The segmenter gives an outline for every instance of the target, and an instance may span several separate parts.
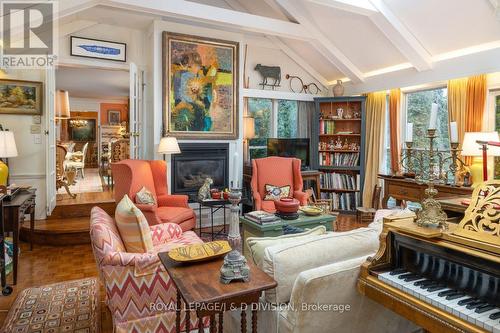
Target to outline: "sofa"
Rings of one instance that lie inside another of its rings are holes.
[[[105,289],[106,303],[112,315],[114,332],[133,332],[150,333],[163,332],[167,333],[175,331],[175,316],[176,292],[168,274],[159,259],[157,253],[168,251],[176,247],[203,242],[193,231],[183,231],[177,224],[167,223],[156,225],[150,227],[154,251],[146,253],[127,253],[114,220],[102,208],[94,207],[91,212],[90,233],[92,247],[101,280]],[[197,327],[198,323],[195,314],[191,314],[191,327]],[[184,316],[181,327],[185,327]],[[205,319],[204,325],[208,325],[208,319]]]
[[[379,247],[379,236],[382,229],[382,217],[392,213],[386,210],[378,212],[375,220],[369,227],[356,229],[348,232],[330,232],[320,235],[307,235],[307,237],[299,237],[293,242],[283,242],[265,248],[260,267],[278,282],[277,288],[262,295],[258,316],[258,332],[305,333],[340,332],[345,333],[364,332],[413,332],[418,329],[414,324],[358,293],[357,284],[360,268],[368,256],[374,255]],[[226,332],[236,332],[240,324],[240,311],[226,312],[224,324]]]
[[[290,196],[298,200],[302,206],[307,205],[308,196],[303,190],[303,181],[301,173],[301,160],[296,158],[271,157],[252,159],[252,170],[251,187],[255,210],[263,210],[272,213],[276,211],[273,200],[265,200],[267,192],[265,186],[270,185],[281,187],[284,186],[290,186]]]
[[[167,174],[167,166],[165,161],[157,160],[135,160],[127,159],[111,165],[115,185],[114,198],[117,203],[124,197],[125,193],[143,213],[148,221],[149,225],[154,225],[164,223],[171,223],[178,224],[184,232],[194,228],[196,217],[194,211],[188,206],[188,197],[185,195],[172,195],[168,194]],[[140,191],[143,186],[152,193],[155,198],[155,204],[139,204],[136,200],[136,194]]]

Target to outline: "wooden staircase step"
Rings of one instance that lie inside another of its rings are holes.
[[[55,220],[71,218],[85,217],[89,217],[93,207],[98,206],[107,212],[108,214],[113,215],[116,207],[114,200],[112,201],[96,203],[78,203],[71,205],[60,205],[58,204],[52,212],[50,216],[47,217],[48,220]]]
[[[90,228],[90,217],[87,217],[41,220],[35,222],[33,241],[34,244],[47,245],[66,245],[89,244],[90,240],[89,232]],[[30,235],[29,222],[25,221],[21,227],[20,238],[25,241],[29,242]]]

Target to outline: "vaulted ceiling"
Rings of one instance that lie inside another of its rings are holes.
[[[79,5],[63,7],[62,13],[75,13],[82,9],[87,9],[98,4],[110,7],[107,12],[115,12],[118,7],[129,17],[125,20],[115,15],[116,24],[144,26],[142,19],[171,19],[188,21],[197,24],[206,24],[268,38],[286,53],[293,53],[295,59],[306,66],[311,75],[324,84],[332,84],[338,79],[361,85],[377,78],[393,78],[396,83],[398,73],[422,77],[422,73],[447,70],[452,64],[458,68],[470,65],[470,69],[457,71],[457,75],[483,69],[474,62],[494,62],[500,51],[500,29],[499,0],[271,0],[109,0],[105,1],[71,0]],[[486,68],[500,71],[500,61],[495,64]],[[107,14],[101,9],[94,14],[96,19]]]

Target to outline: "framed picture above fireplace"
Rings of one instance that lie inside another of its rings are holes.
[[[179,138],[188,139],[238,139],[238,108],[239,66],[238,61],[239,43],[208,38],[163,32],[163,61],[164,65],[163,82],[163,103],[165,118],[165,127],[169,133]]]

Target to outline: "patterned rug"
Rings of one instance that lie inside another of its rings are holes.
[[[99,192],[103,192],[103,188],[100,175],[99,174],[99,169],[95,168],[86,168],[84,172],[86,177],[82,178],[79,172],[76,180],[76,184],[69,186],[71,193],[76,193]],[[65,194],[66,190],[62,187],[58,189],[58,194]]]
[[[9,312],[0,332],[25,333],[60,333],[64,332],[81,333],[92,333],[100,331],[100,313],[99,284],[97,278],[88,278],[25,289],[19,294]]]

